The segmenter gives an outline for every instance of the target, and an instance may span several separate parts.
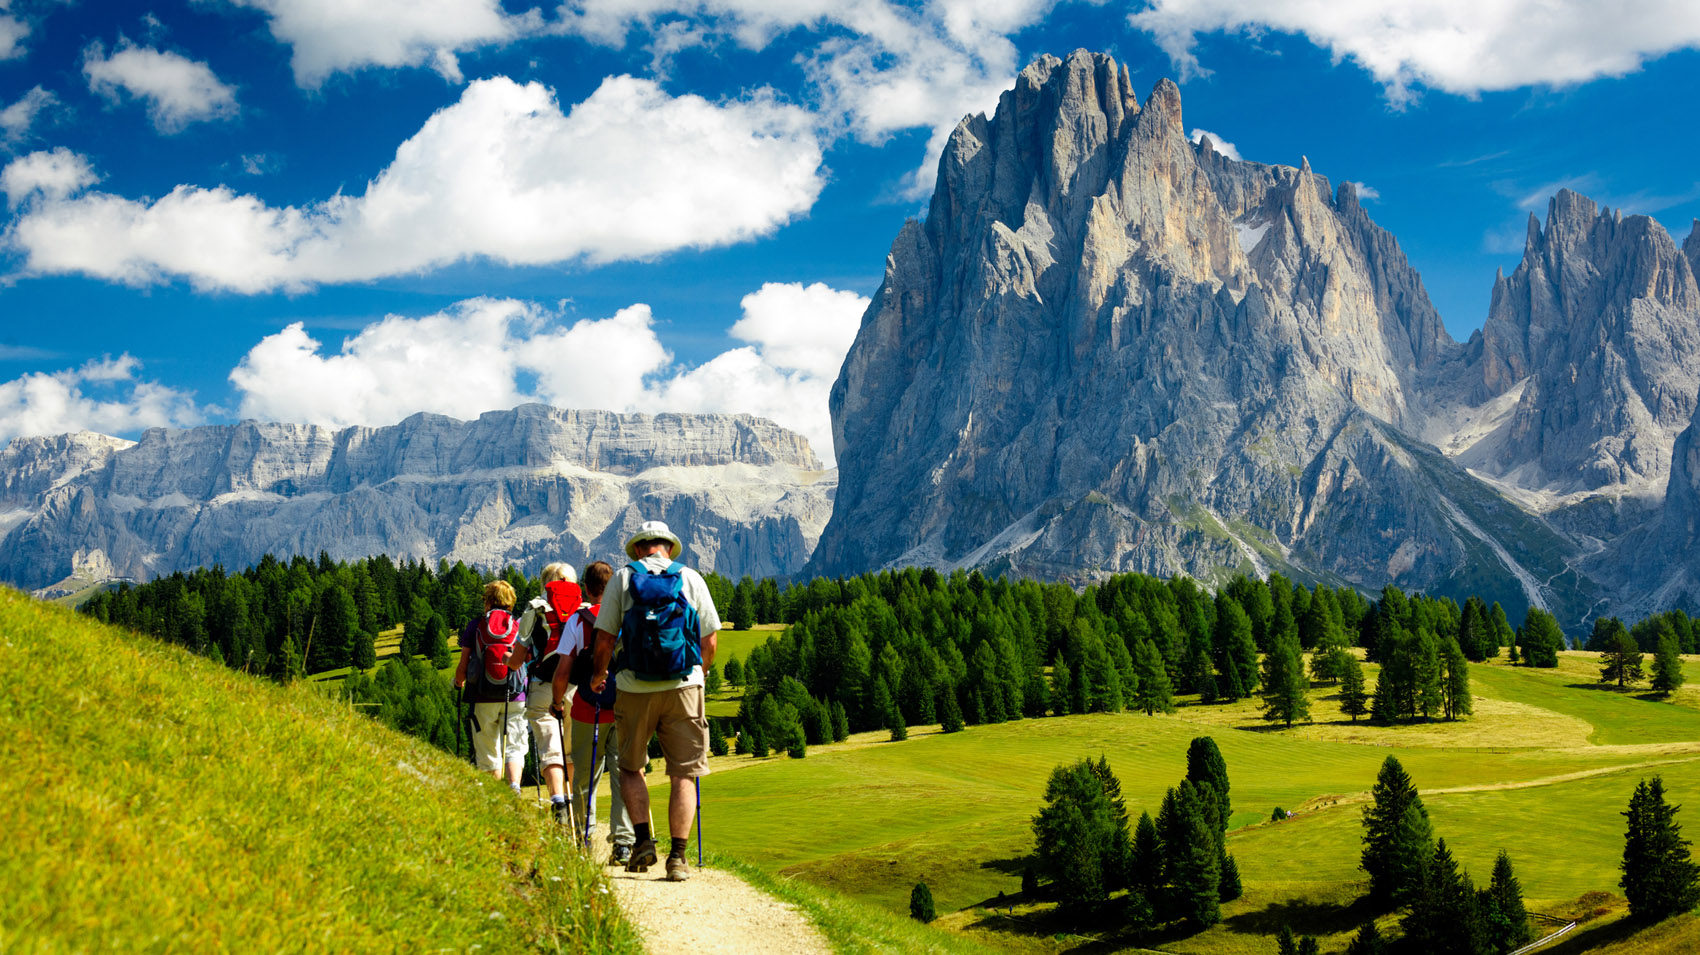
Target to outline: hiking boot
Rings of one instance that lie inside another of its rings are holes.
[[[612,850],[609,860],[609,864],[623,866],[629,861],[632,853],[632,847],[628,845],[615,845]]]
[[[554,817],[557,824],[568,827],[572,826],[572,805],[569,801],[553,805]]]
[[[656,843],[652,838],[638,843],[632,848],[630,856],[626,863],[626,871],[636,873],[647,872],[648,868],[658,862]]]
[[[687,862],[683,857],[670,855],[666,861],[666,880],[672,882],[684,882],[690,878],[691,872]]]

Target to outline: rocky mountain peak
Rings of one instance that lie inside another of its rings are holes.
[[[1512,275],[1496,277],[1489,315],[1482,329],[1481,350],[1468,377],[1472,402],[1479,404],[1521,387],[1514,411],[1503,427],[1471,452],[1468,462],[1523,485],[1569,492],[1616,485],[1660,489],[1667,473],[1671,443],[1693,414],[1700,376],[1691,359],[1700,343],[1700,294],[1692,262],[1656,220],[1599,207],[1590,199],[1565,188],[1550,199],[1545,226],[1531,215],[1523,259]]]

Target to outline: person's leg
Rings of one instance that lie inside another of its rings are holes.
[[[587,824],[591,833],[595,830],[594,799],[595,789],[599,774],[591,763],[592,725],[569,719],[571,744],[571,765],[574,771],[569,776],[569,782],[576,811],[579,815],[575,823],[578,837],[584,837]],[[602,754],[597,752],[599,760]]]
[[[477,765],[480,770],[491,774],[498,779],[502,779],[504,767],[501,752],[503,733],[502,713],[503,703],[475,703],[473,707],[473,748]]]
[[[628,871],[643,872],[659,858],[649,816],[649,798],[643,772],[648,761],[647,744],[654,730],[660,710],[657,704],[665,702],[666,693],[619,693],[615,705],[615,724],[618,728],[619,784],[624,802],[634,821],[634,850],[627,867]]]
[[[612,842],[617,847],[631,848],[635,841],[632,817],[627,807],[623,792],[623,786],[610,786],[610,829]],[[606,724],[602,730],[609,740],[607,753],[604,758],[608,773],[617,774],[612,777],[618,780],[617,731],[615,724]]]
[[[689,838],[696,811],[694,777],[675,777],[670,778],[671,786],[669,808],[670,834],[675,840]]]
[[[684,881],[691,876],[685,857],[691,826],[696,814],[694,778],[708,773],[708,749],[703,687],[689,686],[665,694],[667,701],[660,719],[658,731],[670,781],[669,820],[670,842],[667,865],[667,878],[671,881]]]
[[[518,792],[521,787],[525,758],[529,749],[529,735],[522,704],[509,704],[506,710],[505,750],[507,779],[511,788]]]
[[[567,775],[564,765],[565,761],[561,721],[549,709],[553,694],[553,686],[545,682],[534,682],[530,685],[526,705],[526,718],[538,748],[538,762],[552,802],[558,803],[565,799]]]
[[[634,824],[649,829],[650,817],[649,795],[644,775],[641,771],[627,771],[622,766],[619,779],[621,793],[625,807]]]

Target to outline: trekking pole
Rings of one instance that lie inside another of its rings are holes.
[[[586,789],[583,810],[585,817],[583,843],[586,850],[590,849],[590,833],[594,818],[594,805],[595,787],[600,775],[596,758],[599,738],[600,716],[600,704],[593,704],[593,734],[591,754],[588,768],[590,777],[586,784]],[[614,825],[611,817],[610,826]],[[617,783],[611,781],[611,785]]]
[[[699,868],[703,867],[702,817],[700,787],[700,776],[693,778],[696,795],[696,813]]]

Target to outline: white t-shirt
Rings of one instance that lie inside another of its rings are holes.
[[[605,591],[596,622],[596,629],[618,634],[626,611],[631,605],[630,582],[632,572],[629,566],[621,566]],[[705,580],[695,571],[687,567],[682,569],[683,591],[686,601],[698,612],[698,638],[717,632],[722,625]],[[677,680],[647,681],[637,679],[630,671],[621,670],[616,677],[616,689],[621,693],[649,693],[705,684],[703,669],[699,664],[685,677]],[[664,572],[673,562],[666,555],[650,555],[641,560],[654,573]]]

